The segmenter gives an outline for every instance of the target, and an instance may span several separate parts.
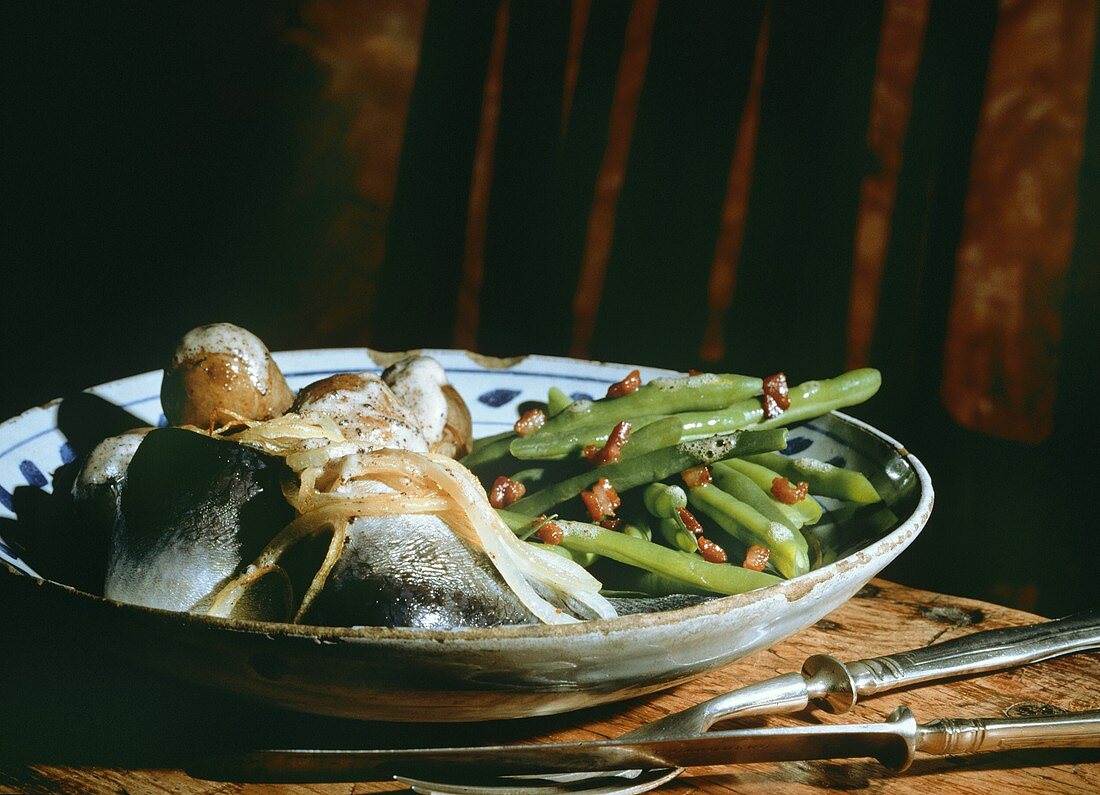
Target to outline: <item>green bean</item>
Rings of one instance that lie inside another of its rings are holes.
[[[568,461],[543,462],[540,466],[534,466],[519,470],[509,476],[510,479],[523,484],[527,491],[535,491],[576,474],[579,471],[586,470],[590,467],[586,461]]]
[[[654,420],[631,432],[628,441],[621,449],[621,458],[630,459],[657,449],[674,445],[680,442],[682,434],[682,426],[677,416],[672,416]]]
[[[684,439],[745,428],[763,428],[778,427],[823,415],[835,409],[858,404],[873,396],[881,385],[881,374],[870,367],[847,372],[835,378],[803,382],[789,390],[790,407],[781,414],[770,419],[764,419],[761,401],[757,397],[732,404],[720,411],[698,411],[678,414],[682,422]]]
[[[809,571],[808,543],[799,531],[793,531],[781,523],[770,521],[750,506],[732,497],[713,485],[703,485],[689,490],[689,503],[717,523],[720,528],[747,546],[758,545],[766,546],[770,552],[769,562],[784,576],[790,578]]]
[[[555,457],[566,455],[575,450],[578,444],[592,444],[597,442],[579,440],[577,434],[582,429],[604,428],[605,434],[618,423],[625,420],[635,424],[643,417],[665,416],[685,411],[709,411],[723,408],[735,402],[759,393],[762,388],[762,379],[732,374],[704,374],[696,376],[654,379],[630,394],[615,398],[575,402],[550,419],[536,433],[513,439],[510,452],[518,458]]]
[[[778,583],[779,577],[729,564],[708,563],[698,555],[677,551],[590,524],[559,520],[554,523],[563,530],[561,545],[572,552],[590,552],[628,565],[647,570],[712,593],[735,594]]]
[[[624,534],[643,540],[648,541],[652,541],[652,528],[647,524],[635,520],[624,522],[620,530]]]
[[[470,469],[498,463],[506,459],[509,455],[509,447],[512,439],[518,436],[510,431],[508,434],[501,434],[491,437],[487,437],[481,445],[475,444],[473,451],[459,461]]]
[[[472,449],[477,450],[487,445],[507,438],[508,439],[515,435],[514,430],[507,430],[502,432],[488,436],[477,438],[472,441]]]
[[[679,515],[678,510],[687,506],[687,496],[684,490],[678,486],[658,482],[648,485],[643,493],[643,502],[647,511],[657,520],[657,527],[661,536],[670,547],[687,552],[695,552],[698,548],[698,543]]]
[[[574,402],[573,399],[557,387],[552,387],[548,390],[547,409],[548,416],[553,417],[568,407]]]
[[[685,403],[672,403],[651,416],[629,418],[626,411],[615,413],[609,407],[630,408],[630,399],[653,386],[656,381],[642,387],[632,395],[592,402],[579,401],[562,410],[537,432],[524,437],[506,433],[475,441],[474,451],[461,462],[472,468],[503,459],[509,451],[520,459],[556,459],[574,454],[587,445],[605,443],[616,422],[627,419],[633,422],[633,442],[638,443],[645,439],[640,430],[672,414],[680,419],[683,439],[694,439],[747,428],[759,429],[785,426],[795,422],[823,415],[832,410],[857,404],[871,397],[881,385],[880,373],[870,367],[846,372],[836,378],[804,382],[790,389],[791,407],[776,417],[765,420],[761,403],[758,397],[733,401],[714,408],[694,407],[690,410],[673,408]],[[753,379],[741,376],[714,376],[719,379],[736,378],[746,390]],[[662,392],[648,392],[646,406],[653,405]],[[651,432],[672,434],[668,421]],[[624,457],[632,457],[643,450],[631,452],[629,443],[622,448]],[[592,420],[594,415],[609,414],[599,422]],[[682,387],[676,391],[677,399],[689,388]],[[596,413],[591,409],[598,404],[601,408]]]
[[[653,534],[651,521],[643,506],[637,506],[627,499],[617,512],[617,516],[622,520],[618,531],[647,541],[652,540]]]
[[[748,477],[732,468],[728,468],[719,464],[712,467],[712,478],[715,486],[736,499],[748,505],[770,522],[779,522],[793,531],[798,531],[803,523],[796,513],[793,517],[779,508],[782,504],[775,500]]]
[[[675,447],[664,448],[627,460],[601,466],[566,479],[549,487],[531,493],[511,505],[510,510],[532,517],[546,513],[559,504],[578,495],[601,478],[606,477],[619,494],[638,486],[664,479],[684,470],[733,456],[741,456],[765,451],[782,449],[786,444],[787,430],[778,428],[761,431],[743,431],[696,441],[681,443]]]
[[[733,469],[748,477],[763,491],[770,493],[773,481],[781,475],[759,464],[740,458],[727,460],[715,465],[720,468]],[[809,496],[790,505],[776,501],[777,507],[793,519],[803,524],[813,525],[819,521],[823,512],[821,506],[812,497]]]
[[[560,544],[555,545],[547,544],[541,544],[540,547],[560,556],[577,564],[586,569],[593,565],[600,558],[597,554],[590,552],[573,551]]]
[[[581,451],[588,445],[602,445],[606,442],[615,426],[603,424],[585,426],[568,429],[551,435],[542,436],[537,432],[526,437],[515,436],[509,446],[509,452],[519,460],[558,460],[572,456]],[[642,431],[650,424],[656,424],[662,417],[639,417],[632,422],[631,436]],[[661,430],[666,436],[670,435],[667,426]],[[632,442],[628,442],[622,449],[624,453]],[[650,444],[653,440],[646,442],[643,435],[643,443]],[[677,434],[677,439],[670,444],[675,444],[679,439]]]
[[[872,504],[881,501],[881,497],[867,478],[860,472],[835,466],[808,458],[793,458],[776,453],[767,453],[748,457],[753,462],[772,469],[793,482],[804,481],[809,485],[809,493],[864,504]]]
[[[539,521],[534,521],[528,516],[517,514],[507,509],[496,509],[496,513],[500,516],[507,526],[521,539],[525,539],[534,533],[540,523]]]
[[[678,594],[709,595],[713,596],[714,592],[690,583],[648,570],[613,561],[603,563],[598,571],[594,573],[604,586],[600,592],[606,596],[660,597]]]
[[[660,535],[671,548],[690,553],[698,551],[698,543],[695,536],[686,527],[682,519],[678,516],[674,518],[658,518],[657,524]]]
[[[881,373],[873,368],[861,368],[841,374],[835,378],[804,382],[789,390],[790,407],[780,415],[761,422],[758,427],[763,428],[785,426],[795,422],[823,415],[833,410],[861,403],[873,396],[881,386]]]
[[[676,516],[678,509],[687,507],[687,493],[679,486],[655,482],[646,487],[643,493],[643,503],[647,511],[655,518],[672,518]]]

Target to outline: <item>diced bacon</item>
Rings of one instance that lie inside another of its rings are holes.
[[[607,397],[614,398],[630,394],[636,391],[641,385],[641,380],[640,373],[637,369],[633,370],[621,381],[611,385],[607,391]]]
[[[710,484],[712,480],[710,468],[704,464],[681,472],[681,476],[685,484],[690,488],[694,488],[703,485]]]
[[[702,536],[698,536],[698,545],[700,553],[704,560],[711,563],[724,563],[728,562],[728,558],[724,549],[716,543]]]
[[[536,432],[544,425],[547,419],[545,412],[537,408],[533,408],[524,413],[515,423],[513,427],[515,432],[521,436],[527,436]]]
[[[493,508],[505,508],[522,498],[526,492],[525,485],[502,475],[497,478],[490,491],[489,500]]]
[[[742,565],[744,568],[759,571],[763,571],[770,557],[770,551],[766,546],[754,545],[747,548],[745,559]]]
[[[789,392],[786,377],[782,371],[769,376],[763,379],[763,394],[762,399],[765,419],[777,417],[790,407]]]
[[[552,521],[546,521],[540,526],[536,532],[537,537],[544,543],[552,545],[560,544],[564,536],[563,529]]]
[[[600,466],[609,463],[614,463],[620,460],[623,445],[627,443],[632,425],[625,420],[617,424],[611,432],[605,445],[601,448],[596,445],[589,445],[584,448],[583,454],[594,466]]]
[[[696,519],[692,513],[685,508],[678,508],[677,512],[686,529],[693,534],[700,537],[704,530],[700,522]]]
[[[808,482],[800,481],[797,485],[793,486],[787,477],[777,477],[772,480],[771,493],[776,500],[785,504],[792,505],[807,497],[808,491]]]
[[[600,478],[593,486],[591,490],[581,492],[581,496],[593,522],[599,522],[607,518],[614,518],[616,509],[621,506],[621,499],[607,478]]]

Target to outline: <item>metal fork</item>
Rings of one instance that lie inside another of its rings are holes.
[[[625,734],[623,738],[663,739],[705,732],[723,719],[799,712],[814,702],[833,714],[847,712],[861,697],[918,684],[960,676],[981,674],[1042,661],[1063,655],[1100,648],[1100,608],[1056,620],[1023,627],[982,631],[923,648],[846,663],[828,655],[813,655],[804,662],[801,673],[784,674],[738,689],[660,719]],[[448,783],[398,776],[398,780],[410,786],[415,792],[434,795],[632,795],[656,788],[682,773],[682,767],[651,770],[633,770],[616,773],[574,773],[542,776],[489,776],[472,783]]]

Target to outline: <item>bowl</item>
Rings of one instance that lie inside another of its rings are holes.
[[[852,515],[843,505],[824,500],[825,514],[813,531],[822,551],[817,568],[806,574],[754,592],[713,599],[690,607],[559,626],[538,625],[434,631],[398,628],[337,628],[240,621],[164,611],[114,602],[42,576],[0,537],[0,566],[5,610],[32,608],[50,616],[51,631],[63,631],[67,624],[99,632],[119,652],[170,675],[290,709],[331,716],[390,721],[474,721],[550,714],[621,700],[671,687],[768,647],[813,624],[850,598],[916,538],[929,518],[934,496],[927,470],[902,445],[867,424],[837,412],[792,427],[786,454],[805,455],[862,470],[884,497],[879,510]],[[471,408],[476,436],[493,434],[512,426],[521,404],[544,400],[549,386],[558,386],[576,399],[600,395],[634,366],[537,356],[502,360],[454,350],[422,351],[438,359]],[[79,448],[65,422],[65,402],[55,401],[0,424],[0,536],[13,526],[20,491],[49,491],[54,473],[73,461]],[[294,390],[335,372],[380,370],[395,356],[359,348],[286,352],[274,355]],[[126,410],[148,424],[164,424],[159,398],[161,372],[155,371],[93,387],[83,396]],[[669,371],[639,367],[645,380]]]

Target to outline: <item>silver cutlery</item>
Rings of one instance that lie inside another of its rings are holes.
[[[1100,647],[1100,609],[1060,619],[1028,626],[978,632],[931,646],[845,664],[830,655],[809,656],[800,674],[785,674],[722,695],[646,725],[615,740],[437,749],[363,750],[264,750],[211,760],[203,770],[212,777],[248,781],[338,781],[375,780],[395,774],[417,791],[450,795],[551,795],[557,791],[598,795],[637,793],[660,785],[691,765],[777,760],[871,756],[902,770],[916,751],[951,754],[1020,747],[1100,747],[1100,711],[1032,718],[969,720],[948,718],[921,725],[902,707],[885,723],[707,731],[718,722],[727,718],[799,712],[814,702],[832,713],[847,712],[861,697],[935,680],[991,672]],[[526,774],[545,774],[535,778],[516,778]]]

